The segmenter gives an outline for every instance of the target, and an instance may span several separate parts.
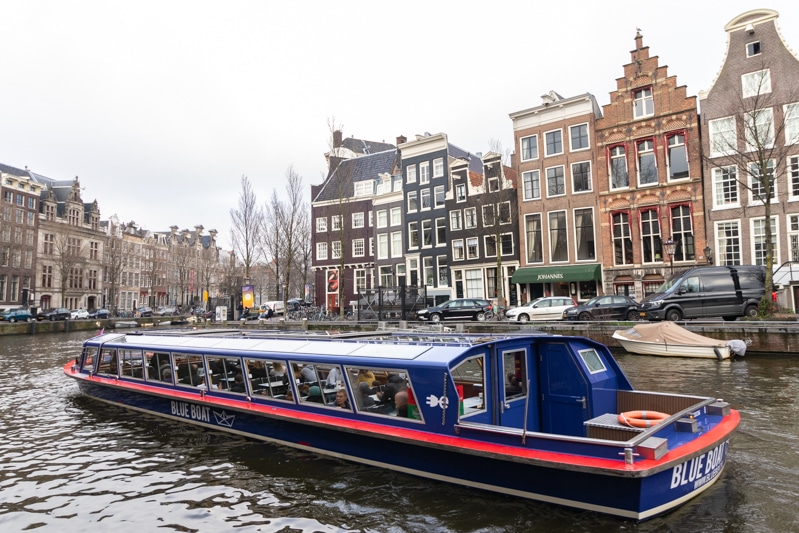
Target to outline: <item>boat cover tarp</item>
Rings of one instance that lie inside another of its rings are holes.
[[[670,321],[659,322],[640,324],[626,330],[617,330],[616,334],[633,341],[673,345],[722,347],[727,345],[726,341],[722,341],[706,337],[689,331]]]

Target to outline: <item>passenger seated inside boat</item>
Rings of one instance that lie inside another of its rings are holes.
[[[172,383],[172,373],[171,369],[167,367],[161,373],[163,383],[164,382]]]
[[[334,402],[334,406],[339,408],[350,409],[349,399],[348,398],[347,393],[345,389],[342,388],[337,390],[336,395]]]
[[[360,382],[357,384],[356,395],[356,402],[359,409],[365,409],[375,405],[375,400],[370,396],[373,394],[370,387],[368,383],[364,382]]]
[[[395,396],[398,392],[406,390],[407,386],[403,378],[396,374],[390,374],[388,377],[388,382],[383,389],[377,393],[379,403],[385,406],[390,406],[392,409],[395,405]]]
[[[309,387],[307,397],[305,397],[305,401],[313,403],[324,403],[324,400],[321,388],[317,385]]]
[[[396,393],[394,397],[394,402],[396,410],[396,416],[401,417],[408,417],[408,392],[403,390]]]
[[[245,387],[243,375],[239,373],[235,375],[233,382],[230,388],[230,392],[237,392],[241,393],[246,392],[246,387]]]

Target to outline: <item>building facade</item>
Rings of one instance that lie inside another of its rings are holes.
[[[601,262],[603,266],[603,292],[629,295],[639,300],[656,291],[672,270],[709,263],[703,210],[704,198],[699,121],[696,98],[687,95],[685,87],[677,85],[676,77],[669,75],[666,67],[659,65],[658,56],[651,57],[640,32],[635,37],[635,48],[631,53],[631,61],[623,67],[624,75],[617,79],[617,90],[610,93],[610,103],[603,107],[602,117],[596,119],[596,164]]]
[[[794,310],[799,299],[799,268],[792,262],[799,262],[799,89],[799,59],[790,49],[777,25],[778,12],[772,10],[758,9],[738,15],[726,25],[728,46],[723,65],[710,89],[700,94],[703,132],[703,148],[706,155],[705,174],[706,219],[708,223],[708,237],[719,265],[755,264],[767,266],[774,274],[774,284],[781,287],[781,304]],[[766,252],[771,241],[771,256]]]
[[[521,236],[521,267],[513,276],[513,283],[518,285],[523,302],[544,296],[567,296],[583,301],[602,293],[602,268],[597,242],[599,233],[598,216],[595,123],[602,115],[594,96],[587,93],[566,99],[554,91],[550,91],[539,106],[509,114],[513,124],[516,153],[514,165],[521,182],[518,194],[518,229]]]

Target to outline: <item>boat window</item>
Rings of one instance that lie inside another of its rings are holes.
[[[476,413],[485,411],[485,405],[483,399],[483,395],[485,390],[484,359],[484,354],[479,355],[465,360],[452,369],[452,374],[459,396],[461,409],[460,410],[461,415],[466,416]]]
[[[247,392],[241,361],[239,357],[213,357],[209,356],[207,359],[207,367],[209,371],[212,385],[216,385],[218,389],[233,393],[246,394]]]
[[[118,376],[117,361],[117,349],[102,348],[100,353],[100,357],[98,363],[97,373]]]
[[[314,384],[318,385],[320,380],[315,368],[313,364],[293,362],[291,365],[294,377],[299,385],[305,385],[302,388],[310,387]]]
[[[355,406],[358,412],[372,415],[393,416],[418,420],[423,420],[422,413],[418,408],[412,384],[405,369],[394,369],[359,367],[346,367],[345,374],[355,398]]]
[[[82,371],[94,372],[94,356],[96,353],[97,348],[92,346],[86,346],[83,351],[82,360]]]
[[[505,376],[505,400],[513,399],[524,398],[526,394],[527,375],[526,366],[526,349],[503,352],[503,376]]]
[[[278,400],[293,402],[293,397],[291,389],[289,385],[289,374],[286,370],[286,363],[282,361],[247,359],[245,361],[249,370],[251,387],[253,394]]]
[[[606,371],[604,363],[594,348],[582,350],[578,352],[585,365],[591,374],[594,374]]]
[[[148,362],[147,365],[147,376],[148,381],[167,381],[171,382],[171,374],[172,372],[170,358],[168,353],[160,352],[147,352],[145,356]],[[169,375],[165,372],[169,369]]]
[[[143,379],[144,375],[143,368],[143,355],[141,350],[119,349],[118,353],[120,364],[120,375],[128,378],[139,379]]]
[[[177,375],[177,383],[180,385],[205,389],[207,386],[205,379],[205,367],[203,363],[202,356],[197,355],[177,354],[173,354],[173,366]]]

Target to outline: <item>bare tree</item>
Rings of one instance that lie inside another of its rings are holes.
[[[766,292],[760,307],[770,315],[773,311],[772,297],[775,244],[772,223],[772,202],[778,199],[775,194],[777,182],[788,173],[787,158],[792,142],[785,142],[787,120],[791,118],[786,116],[780,103],[796,101],[797,91],[792,88],[789,96],[780,98],[772,83],[767,65],[763,64],[760,72],[754,72],[745,79],[743,90],[736,90],[737,99],[731,100],[727,120],[726,130],[710,136],[710,155],[703,156],[710,166],[719,169],[738,168],[734,179],[749,192],[756,203],[763,206],[763,252],[766,274],[765,284]]]
[[[64,230],[56,234],[54,246],[56,257],[56,263],[57,275],[59,280],[62,305],[66,305],[66,295],[69,289],[82,289],[82,270],[87,262],[86,253],[86,246],[77,231],[72,230],[70,226],[64,226]]]
[[[270,201],[265,207],[265,228],[263,234],[263,247],[265,255],[269,258],[268,265],[272,270],[276,285],[274,299],[282,299],[282,295],[280,291],[281,279],[282,261],[284,248],[283,233],[280,222],[284,217],[284,207],[283,203],[279,198],[276,190],[273,189]]]
[[[516,184],[506,174],[505,169],[510,158],[510,150],[504,150],[500,141],[493,139],[489,142],[490,152],[484,158],[485,188],[483,206],[484,223],[491,228],[493,244],[496,252],[495,287],[498,305],[508,307],[504,292],[505,287],[502,264],[502,253],[505,235],[512,234],[511,229],[516,222],[517,213],[516,196]]]
[[[258,260],[261,254],[262,246],[262,236],[264,224],[263,211],[258,207],[256,195],[247,176],[242,176],[238,207],[230,210],[232,222],[231,237],[233,249],[244,265],[244,279],[250,278],[250,269]]]
[[[286,187],[287,199],[286,208],[282,210],[282,218],[278,221],[283,236],[285,255],[285,271],[283,281],[283,297],[284,309],[286,309],[293,265],[298,254],[298,240],[297,233],[300,226],[304,206],[302,178],[294,170],[292,166],[286,172],[287,183]]]

